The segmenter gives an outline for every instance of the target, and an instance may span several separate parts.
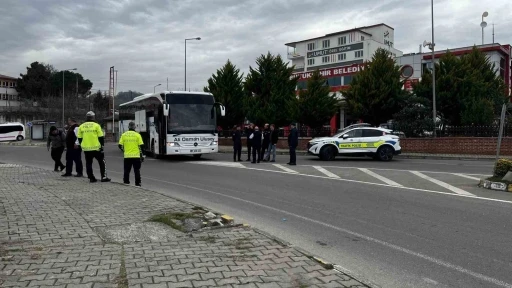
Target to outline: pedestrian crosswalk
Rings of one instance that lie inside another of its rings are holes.
[[[407,188],[416,190],[437,191],[464,196],[475,196],[475,191],[480,190],[477,186],[479,180],[487,175],[480,175],[460,173],[454,173],[431,171],[414,171],[393,169],[332,166],[306,165],[289,166],[271,163],[264,163],[256,164],[235,162],[219,161],[191,161],[186,163],[197,165],[206,165],[231,168],[255,170],[272,173],[278,173],[310,177],[323,178],[327,181],[332,180],[357,182],[364,184],[369,184],[402,188]]]

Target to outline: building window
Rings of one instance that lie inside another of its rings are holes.
[[[344,45],[345,45],[347,41],[346,40],[346,36],[341,36],[343,37],[339,37],[338,40],[338,44],[339,46]]]
[[[307,46],[308,51],[312,51],[315,50],[315,44],[313,41],[312,43],[308,43]]]
[[[346,53],[340,53],[342,54],[338,54],[338,61],[342,61],[346,60]]]
[[[331,78],[328,78],[327,81],[328,85],[332,87],[335,86],[341,86],[341,77],[335,77]]]
[[[330,57],[329,56],[325,56],[323,57],[322,58],[322,63],[329,63],[330,61]]]
[[[361,41],[364,41],[365,40],[364,36],[361,36]]]
[[[362,58],[363,56],[363,51],[361,50],[359,51],[355,51],[355,58]]]
[[[325,48],[329,48],[330,46],[330,40],[323,40],[322,43],[322,47]]]
[[[308,66],[314,65],[315,64],[315,60],[313,57],[312,59],[308,59]]]
[[[10,87],[13,87],[14,85],[14,83],[12,82],[10,82]]]
[[[2,83],[1,81],[2,87],[6,87],[6,83],[4,80]]]
[[[2,94],[2,100],[7,100],[7,94]]]
[[[349,76],[344,76],[343,79],[343,85],[350,85],[353,78],[352,75],[347,75]]]
[[[306,89],[307,87],[307,82],[305,81],[301,81],[297,83],[297,90],[299,90]]]

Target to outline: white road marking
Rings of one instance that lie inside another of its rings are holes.
[[[322,167],[318,166],[311,166],[314,168],[327,176],[331,178],[335,178],[339,179],[340,177],[337,175],[327,170]]]
[[[418,176],[419,177],[432,182],[438,185],[454,192],[460,195],[475,196],[475,195],[466,191],[446,183],[433,178],[426,175],[420,172],[416,171],[409,171],[412,173]]]
[[[235,168],[246,168],[245,166],[239,163],[234,162],[218,161],[190,161],[184,163],[193,164],[197,164],[215,166],[232,167]]]
[[[361,171],[373,177],[378,179],[383,182],[389,185],[402,187],[404,186],[392,180],[375,173],[372,171],[368,169],[364,168],[357,168]]]
[[[272,165],[286,172],[296,174],[299,173],[287,167],[285,167],[279,164],[274,164]]]
[[[482,179],[480,178],[479,178],[471,176],[465,174],[457,173],[451,173],[454,175],[459,176],[465,178],[474,180],[479,181]]]
[[[356,232],[330,224],[323,222],[284,210],[265,205],[233,196],[205,189],[183,184],[163,180],[154,178],[142,177],[151,180],[166,183],[191,189],[209,193],[246,203],[291,216],[335,230],[344,233],[367,240],[368,241],[402,252],[409,255],[414,256],[433,263],[459,272],[496,285],[508,288],[512,288],[512,284],[507,283],[501,280],[484,275],[480,273],[469,270],[461,266],[450,263],[400,246]],[[251,170],[256,168],[247,168]]]

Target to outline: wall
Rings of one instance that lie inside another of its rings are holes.
[[[409,138],[401,139],[400,141],[403,153],[417,153],[440,154],[452,154],[487,155],[495,155],[496,153],[497,138],[461,137],[448,137],[446,138]],[[512,156],[512,137],[505,137],[502,142],[500,155]],[[310,138],[301,138],[299,141],[299,145],[298,150],[306,150]],[[232,146],[232,142],[231,138],[219,138],[219,146]],[[288,149],[287,139],[283,138],[280,138],[278,144],[278,148],[284,149]],[[244,148],[246,139],[242,138]]]

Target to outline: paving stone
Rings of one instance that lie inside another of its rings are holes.
[[[129,287],[299,287],[297,283],[307,283],[308,287],[367,287],[348,275],[325,269],[293,248],[285,247],[247,227],[228,228],[216,230],[194,232],[191,238],[181,234],[161,240],[147,239],[136,243],[106,244],[96,232],[102,229],[140,223],[159,213],[175,212],[192,213],[194,206],[160,194],[138,188],[110,183],[89,184],[86,179],[65,179],[45,170],[20,166],[7,168],[0,165],[0,186],[8,190],[0,190],[0,242],[5,242],[10,250],[17,249],[13,263],[0,263],[0,287],[49,286],[60,287],[117,287],[116,277],[120,274],[122,248]],[[204,241],[204,237],[215,237],[215,243]]]

